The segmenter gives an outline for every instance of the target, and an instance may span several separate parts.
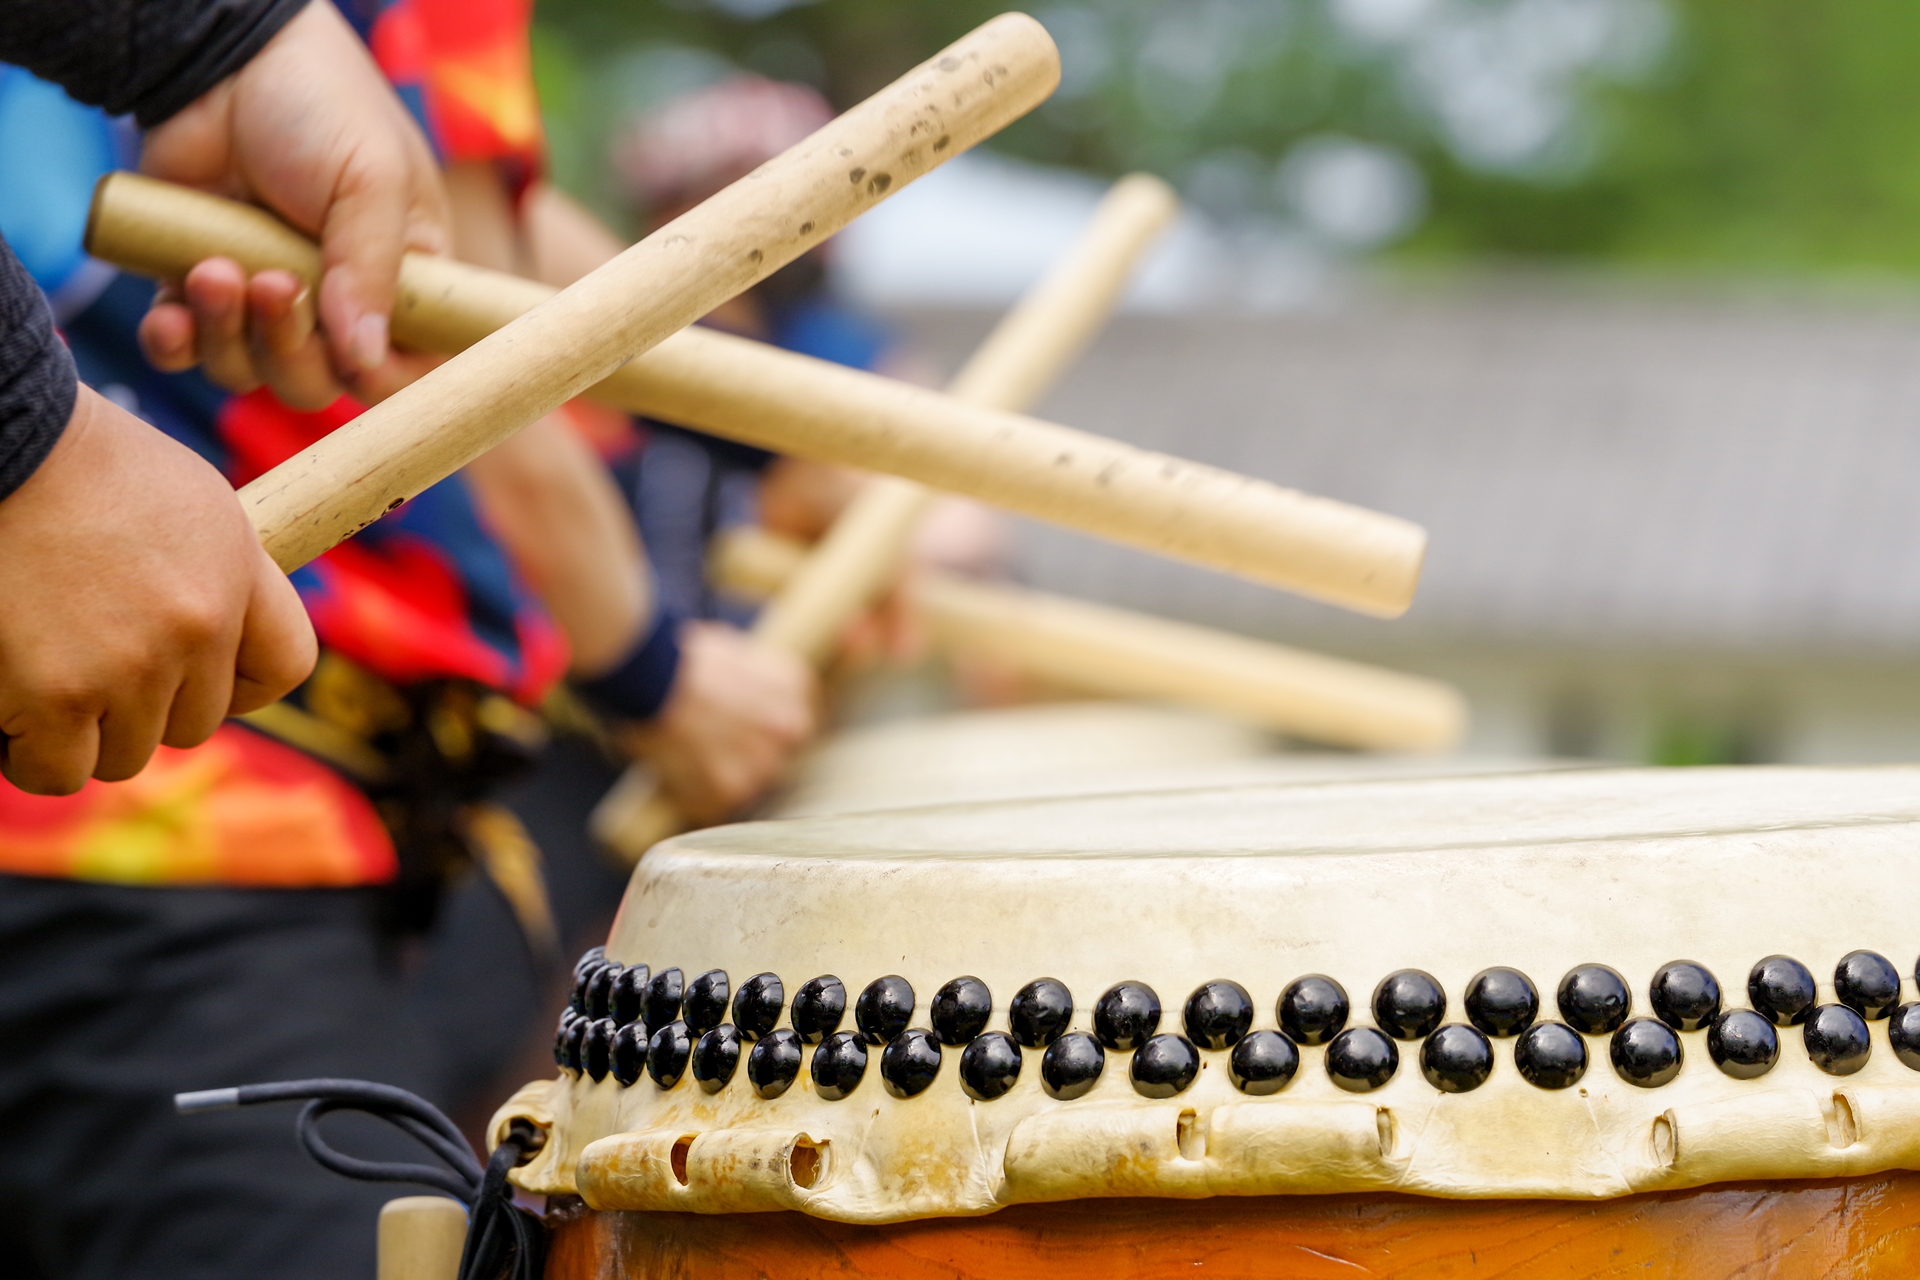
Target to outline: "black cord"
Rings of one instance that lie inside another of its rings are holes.
[[[545,1134],[518,1120],[483,1167],[456,1126],[434,1106],[408,1091],[375,1082],[322,1078],[177,1094],[174,1103],[181,1114],[284,1101],[305,1101],[295,1126],[302,1145],[320,1165],[344,1176],[366,1181],[414,1183],[443,1191],[469,1208],[469,1226],[458,1275],[460,1280],[538,1280],[545,1266],[546,1228],[539,1218],[514,1204],[508,1174],[544,1146]],[[364,1160],[341,1152],[325,1141],[317,1122],[334,1111],[358,1111],[386,1121],[416,1140],[445,1166]]]

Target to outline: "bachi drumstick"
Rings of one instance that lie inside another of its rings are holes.
[[[1397,617],[1410,603],[1424,553],[1425,534],[1410,522],[1006,412],[968,405],[947,395],[705,329],[685,329],[613,373],[589,393],[616,407],[783,453],[898,475],[1015,512],[1249,578],[1367,613]],[[313,243],[257,208],[120,172],[103,180],[96,194],[87,246],[95,256],[140,274],[176,280],[208,256],[232,257],[250,272],[283,268],[317,285],[320,259]],[[462,351],[555,295],[549,286],[439,258],[408,255],[392,322],[396,342],[415,351]]]
[[[909,583],[910,596],[941,652],[989,657],[1021,672],[1079,692],[1184,703],[1321,744],[1377,751],[1441,751],[1458,745],[1468,716],[1461,693],[1442,682],[1197,626],[1004,584],[979,582],[949,574],[925,573]],[[716,541],[709,571],[718,588],[762,599],[780,588],[807,558],[804,545],[751,526],[731,531]]]
[[[1142,253],[1177,212],[1177,200],[1164,182],[1147,175],[1135,175],[1116,184],[1102,201],[1093,222],[1074,249],[1014,306],[950,383],[948,391],[955,399],[990,409],[1022,410],[1054,381],[1104,322]],[[937,494],[923,485],[896,477],[877,477],[862,490],[760,614],[751,631],[757,642],[796,653],[814,666],[823,665],[843,628],[883,592],[896,573],[922,516]],[[629,769],[594,810],[589,828],[598,840],[626,861],[637,861],[653,844],[687,827],[684,813],[649,768],[638,764]]]

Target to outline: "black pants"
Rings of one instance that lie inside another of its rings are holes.
[[[399,966],[376,927],[369,891],[127,887],[0,876],[0,1274],[19,1280],[372,1278],[376,1215],[384,1201],[418,1189],[351,1182],[314,1165],[294,1138],[292,1105],[180,1117],[170,1107],[175,1091],[320,1075],[377,1079],[437,1098],[435,1055],[405,1007]],[[359,1116],[323,1121],[335,1145],[368,1157],[418,1159],[408,1141]]]

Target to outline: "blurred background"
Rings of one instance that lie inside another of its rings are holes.
[[[1045,404],[1043,416],[1416,519],[1433,537],[1419,600],[1400,622],[1368,620],[1039,526],[1020,527],[1017,568],[1033,584],[1454,679],[1474,702],[1473,751],[1687,763],[1920,759],[1920,296],[1911,279],[1920,262],[1920,8],[1840,0],[1108,0],[1035,9],[1063,51],[1063,85],[1040,111],[863,218],[836,243],[834,288],[885,317],[948,371],[1079,230],[1112,177],[1145,168],[1179,187],[1188,211],[1137,281],[1125,313]],[[980,0],[539,0],[534,55],[558,183],[618,226],[635,228],[606,157],[623,120],[741,69],[813,86],[844,108],[1000,9]]]

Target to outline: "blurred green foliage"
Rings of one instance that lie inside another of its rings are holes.
[[[1416,163],[1429,189],[1426,220],[1394,253],[1412,259],[1540,258],[1720,272],[1878,272],[1920,270],[1920,6],[1868,0],[1667,0],[1659,46],[1643,65],[1610,71],[1600,54],[1559,76],[1578,116],[1536,155],[1503,163],[1462,145],[1420,80],[1454,44],[1367,38],[1342,21],[1342,0],[1105,0],[1036,10],[1063,45],[1067,77],[1058,97],[994,141],[1005,153],[1110,174],[1141,167],[1165,174],[1221,216],[1281,216],[1268,174],[1298,140],[1329,133],[1393,147]],[[1004,7],[988,0],[826,0],[783,7],[778,0],[539,0],[536,56],[559,180],[611,215],[618,207],[599,160],[614,123],[699,71],[701,52],[775,77],[813,81],[844,107]],[[1399,10],[1452,13],[1463,25],[1532,3],[1531,21],[1580,19],[1596,0],[1408,0]],[[1486,66],[1498,71],[1508,59],[1496,43]]]

